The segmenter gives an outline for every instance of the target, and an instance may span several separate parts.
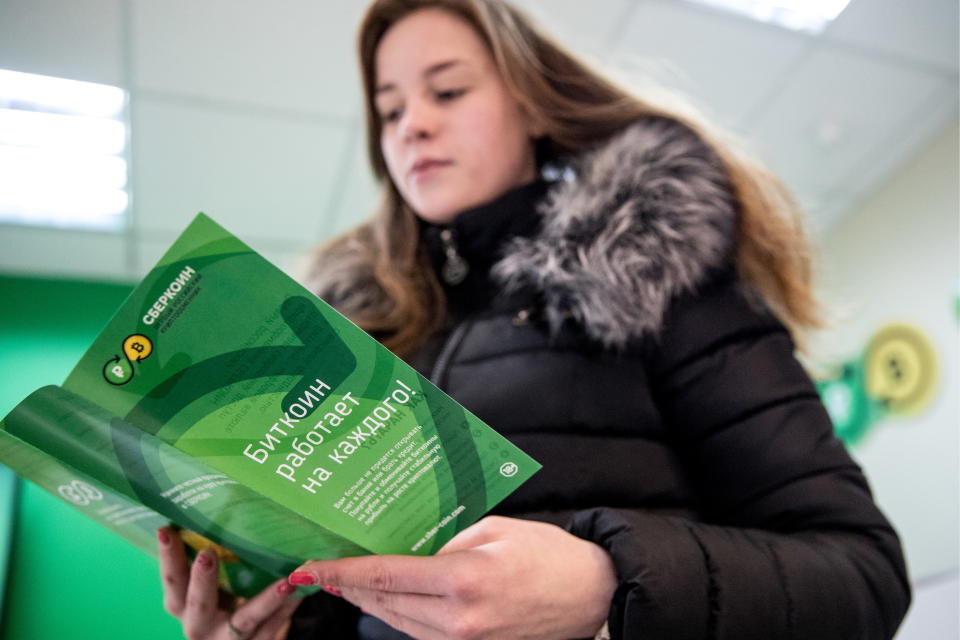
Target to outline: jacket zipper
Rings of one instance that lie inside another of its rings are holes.
[[[431,372],[430,381],[435,385],[441,388],[441,382],[446,373],[449,363],[454,353],[464,338],[468,325],[467,321],[458,325],[447,339],[443,346]]]
[[[469,272],[469,265],[465,259],[460,255],[454,238],[453,231],[449,228],[441,229],[440,237],[443,244],[445,255],[445,261],[441,269],[441,275],[444,281],[449,284],[454,285],[460,284],[466,277]]]

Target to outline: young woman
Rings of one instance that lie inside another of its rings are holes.
[[[309,279],[314,290],[540,462],[544,469],[484,519],[462,532],[433,557],[365,557],[307,563],[290,577],[290,583],[330,585],[332,591],[306,600],[285,629],[291,608],[280,585],[231,611],[216,609],[215,558],[204,555],[189,569],[176,539],[160,532],[167,607],[182,619],[189,638],[405,638],[765,638],[892,638],[909,602],[909,588],[897,535],[873,503],[866,481],[837,439],[811,382],[793,355],[802,332],[817,325],[804,236],[791,200],[776,179],[742,158],[700,124],[646,103],[603,80],[499,0],[383,0],[372,3],[360,29],[360,44],[371,161],[384,193],[376,218],[331,243],[318,256]]]

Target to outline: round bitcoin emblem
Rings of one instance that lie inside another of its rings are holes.
[[[937,376],[937,362],[935,352],[928,340],[916,329],[907,325],[890,325],[879,330],[871,340],[867,348],[865,361],[867,393],[884,405],[886,409],[894,413],[915,413],[925,408],[932,398]]]

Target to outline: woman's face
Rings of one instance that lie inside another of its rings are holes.
[[[532,138],[539,135],[509,93],[483,41],[465,21],[443,10],[430,8],[414,12],[393,25],[380,40],[375,57],[375,104],[382,125],[381,148],[390,176],[406,203],[424,220],[441,224],[450,222],[460,211],[489,202],[512,188],[525,184],[536,178]]]

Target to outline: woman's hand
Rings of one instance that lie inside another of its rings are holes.
[[[605,622],[617,583],[612,561],[602,548],[550,524],[491,516],[460,532],[433,557],[373,556],[309,562],[291,575],[291,583],[328,585],[338,588],[347,600],[390,625],[421,640],[500,638],[544,639],[593,637]]]
[[[190,640],[272,640],[285,637],[290,617],[301,599],[287,600],[294,588],[283,579],[247,601],[236,599],[231,607],[221,608],[222,593],[218,588],[218,557],[212,550],[205,550],[198,554],[192,566],[188,565],[183,543],[175,531],[166,527],[158,530],[160,566],[164,595],[164,606],[169,613],[181,621],[185,636]]]

